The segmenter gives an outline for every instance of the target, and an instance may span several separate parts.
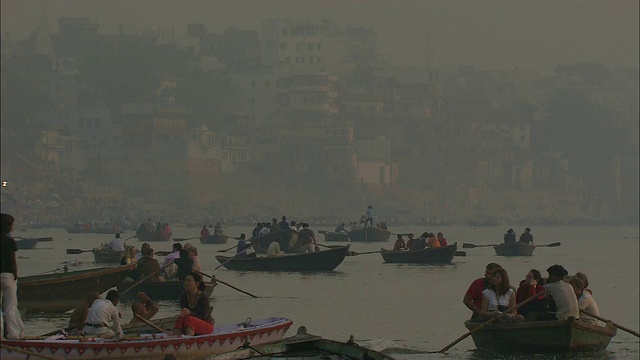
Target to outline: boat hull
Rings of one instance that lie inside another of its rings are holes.
[[[1,359],[24,359],[34,357],[23,352],[28,352],[56,359],[128,359],[163,360],[171,356],[176,359],[195,359],[233,351],[242,346],[246,340],[255,346],[280,340],[292,324],[291,320],[284,318],[271,318],[254,321],[245,327],[243,323],[224,325],[215,328],[213,334],[194,336],[169,336],[165,334],[147,335],[142,335],[137,339],[127,339],[115,342],[109,339],[87,338],[81,340],[3,340],[3,346],[0,353]]]
[[[121,256],[122,258],[122,253],[118,251],[102,250],[95,249],[91,251],[93,252],[94,258],[95,263],[106,264],[120,264]]]
[[[275,232],[267,233],[267,234],[249,239],[250,242],[257,245],[254,249],[256,253],[260,254],[264,254],[269,246],[276,238],[278,236],[282,239],[281,246],[281,250],[286,252],[295,251],[299,247],[297,243],[298,237],[298,232],[292,229],[286,229]]]
[[[477,348],[495,353],[555,353],[578,352],[595,352],[604,351],[612,338],[616,333],[616,327],[610,323],[604,328],[571,318],[565,321],[542,321],[492,324],[471,334]],[[483,323],[467,321],[465,325],[470,331]]]
[[[121,299],[126,300],[130,300],[139,298],[135,295],[139,292],[143,292],[152,299],[157,300],[171,300],[178,301],[180,300],[180,296],[184,291],[184,282],[180,281],[164,281],[160,282],[152,281],[146,281],[141,283],[135,287],[135,291],[129,291],[123,294],[123,291],[134,285],[135,281],[127,279],[117,284],[116,288],[121,294]],[[210,297],[213,291],[214,287],[211,283],[207,282],[205,285],[205,294]]]
[[[48,241],[52,241],[52,238],[15,238],[16,245],[18,250],[35,249],[37,244],[40,242]]]
[[[349,234],[347,233],[340,233],[330,232],[324,234],[325,241],[330,242],[344,242],[349,241]]]
[[[497,256],[532,256],[536,246],[532,244],[528,244],[517,242],[513,244],[501,244],[493,246]]]
[[[283,256],[271,257],[237,258],[219,255],[215,257],[224,267],[231,270],[252,271],[331,271],[341,264],[348,252],[349,245],[345,246],[337,246],[331,249],[319,251],[313,253],[297,254],[288,254]]]
[[[415,251],[407,251],[389,250],[381,249],[381,255],[385,263],[403,263],[426,264],[446,264],[451,263],[457,250],[457,244],[453,244],[443,248],[419,250]]]
[[[349,232],[349,239],[353,242],[380,242],[387,241],[389,238],[391,233],[387,230],[376,227],[368,227]]]
[[[201,244],[226,244],[228,240],[229,236],[222,234],[213,234],[215,235],[210,235],[206,237],[200,239]]]
[[[171,234],[165,231],[160,230],[156,230],[152,232],[142,232],[137,234],[137,236],[140,241],[147,242],[157,242],[170,241],[171,239]]]
[[[86,296],[91,291],[102,293],[115,286],[129,275],[134,265],[92,269],[66,273],[23,277],[19,279],[17,291],[19,308],[28,312],[64,312],[74,309]]]

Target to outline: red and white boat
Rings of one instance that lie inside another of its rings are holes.
[[[3,360],[10,359],[32,359],[36,357],[59,359],[127,359],[164,360],[169,354],[177,359],[195,359],[227,352],[233,351],[247,342],[251,345],[257,345],[280,340],[293,323],[290,319],[279,317],[275,317],[252,321],[248,319],[242,323],[216,326],[212,334],[193,336],[176,336],[163,333],[153,334],[144,334],[135,338],[116,341],[112,339],[94,338],[87,337],[73,340],[66,339],[60,340],[51,339],[33,340],[2,340],[2,346],[0,356]]]

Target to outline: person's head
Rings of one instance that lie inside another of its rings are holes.
[[[510,282],[508,274],[505,269],[500,268],[500,269],[495,270],[490,287],[496,291],[500,295],[505,295],[510,288]]]
[[[110,289],[106,296],[106,299],[112,302],[114,306],[118,304],[119,300],[119,293],[117,290],[113,289],[111,291]]]
[[[509,234],[514,233],[514,230],[510,228],[510,229],[507,230],[508,235]]]
[[[147,257],[148,257],[152,256],[152,252],[150,247],[142,247],[141,250],[141,255]]]
[[[527,227],[526,229],[525,227],[525,232],[528,233],[532,230],[531,229]]]
[[[203,227],[203,229],[206,229],[206,224],[204,224]]]
[[[180,259],[184,260],[189,259],[189,252],[183,248],[184,249],[180,250],[180,256],[179,254]]]
[[[443,233],[442,232],[438,232],[437,235],[438,238],[443,238]]]
[[[303,228],[308,228],[309,226],[309,224],[308,223],[304,223],[303,226]]]
[[[428,238],[429,233],[428,232],[424,232],[421,236],[421,237]]]
[[[397,238],[398,240],[402,240],[403,237],[402,234],[397,234]]]
[[[1,215],[0,213],[0,222],[1,230],[2,234],[7,234],[11,232],[12,232],[15,220],[13,216],[9,214],[2,213]]]
[[[536,280],[537,283],[541,283],[542,277],[540,271],[539,271],[536,269],[532,269],[527,273],[526,277],[528,281],[528,279],[532,279]]]
[[[147,312],[148,310],[144,303],[140,302],[141,301],[137,301],[131,304],[131,309],[135,317],[136,314],[142,316],[144,316]]]
[[[282,218],[282,221],[286,221],[287,217],[286,219],[286,216],[282,216],[281,220]]]
[[[203,291],[205,288],[205,283],[204,283],[202,275],[197,272],[193,271],[186,276],[185,281],[184,287],[186,291]]]
[[[490,263],[486,266],[485,271],[485,276],[487,280],[491,281],[496,270],[503,268],[498,264],[496,263]]]
[[[175,253],[175,251],[179,251],[182,250],[182,244],[177,242],[172,245],[172,249]]]
[[[290,224],[291,226],[295,226],[296,225],[296,221],[291,221]]]
[[[577,272],[574,276],[579,278],[583,281],[584,287],[585,289],[589,287],[589,282],[587,277],[586,274],[579,272]]]
[[[128,246],[125,253],[129,257],[135,257],[137,251],[135,247],[136,246]]]
[[[141,253],[142,251],[142,250],[146,248],[149,249],[151,248],[150,244],[145,242],[145,243],[142,244],[141,249]]]
[[[413,233],[409,233],[408,236],[409,239],[413,239],[415,235]]]
[[[585,286],[584,282],[581,278],[576,276],[571,276],[573,277],[569,277],[568,281],[569,283],[573,288],[574,292],[576,295],[576,297],[580,297],[583,293]]]
[[[115,236],[116,238],[120,238],[120,234],[118,233],[116,233]]]
[[[192,246],[188,248],[187,251],[188,252],[190,257],[194,257],[198,255],[197,248],[196,248],[193,246]]]
[[[566,269],[561,265],[553,265],[547,269],[548,274],[548,282],[552,283],[558,281],[562,280],[564,277],[568,275],[568,273]]]
[[[368,209],[372,209],[373,208],[370,204],[368,207]]]
[[[89,291],[86,301],[86,305],[90,307],[96,299],[100,299],[100,295],[98,292],[94,291],[90,292]]]
[[[245,233],[241,233],[240,238],[241,240],[245,240],[246,238],[246,237]]]
[[[256,227],[262,227],[263,226],[262,222],[258,222],[256,225]]]
[[[276,218],[273,218],[272,221],[272,223],[277,224],[277,222],[278,222]]]

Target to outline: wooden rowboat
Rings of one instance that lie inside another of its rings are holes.
[[[231,270],[254,271],[331,271],[341,264],[348,252],[349,245],[345,246],[337,246],[327,250],[323,250],[311,253],[297,254],[287,254],[282,256],[272,257],[264,257],[242,258],[219,255],[215,257],[224,267]]]
[[[571,318],[564,321],[541,321],[506,323],[494,323],[472,333],[473,340],[477,348],[495,353],[554,353],[577,352],[595,352],[604,351],[612,338],[616,333],[616,326],[609,322],[606,327],[588,324],[582,321]],[[464,323],[468,330],[472,330],[483,323],[468,321]]]
[[[324,235],[325,241],[330,242],[345,242],[349,240],[349,235],[350,234],[346,233],[326,232],[328,233],[324,233]]]
[[[109,249],[94,249],[91,251],[93,254],[95,263],[114,264],[120,264],[121,256],[122,258],[123,253],[119,251],[113,251]]]
[[[134,339],[129,338],[119,341],[101,338],[88,338],[69,340],[3,340],[0,356],[3,359],[33,359],[32,353],[46,358],[63,359],[129,359],[162,360],[170,358],[177,359],[196,359],[233,351],[247,342],[254,346],[275,341],[281,339],[292,324],[290,319],[275,317],[253,321],[248,318],[246,322],[215,326],[213,334],[193,336],[176,336],[165,334],[144,334]]]
[[[49,242],[53,240],[51,237],[33,238],[26,238],[14,237],[16,244],[18,250],[33,249],[35,249],[37,244],[40,242]]]
[[[295,250],[298,238],[298,232],[294,230],[289,228],[289,229],[282,230],[275,232],[268,233],[261,236],[250,238],[249,241],[257,246],[253,248],[257,254],[264,254],[269,246],[278,236],[282,239],[281,246],[281,250],[287,252]]]
[[[366,227],[361,229],[349,232],[349,239],[353,242],[378,242],[387,241],[389,238],[391,233],[387,230],[376,227]]]
[[[29,312],[65,312],[75,308],[80,299],[85,298],[89,292],[94,291],[102,293],[115,286],[129,275],[135,264],[122,266],[98,268],[94,269],[53,274],[21,277],[18,282],[17,292],[18,296],[18,307]]]
[[[117,284],[117,289],[121,294],[121,299],[128,300],[137,299],[137,292],[143,292],[152,299],[157,300],[170,300],[179,301],[181,295],[184,291],[184,281],[145,281],[136,286],[134,290],[124,293],[122,292],[132,286],[136,282],[128,278]],[[207,282],[205,285],[205,294],[210,297],[214,288],[213,284]]]
[[[398,250],[389,250],[381,249],[381,254],[385,263],[403,263],[426,264],[446,264],[451,263],[454,256],[457,250],[457,243],[442,248],[418,250],[406,250],[402,251]]]
[[[201,244],[223,244],[227,243],[229,236],[222,234],[213,234],[200,239]]]
[[[508,244],[502,243],[504,244],[494,245],[493,247],[495,251],[497,256],[531,256],[536,247],[536,246],[532,244],[528,244],[517,242],[512,244]]]
[[[154,230],[156,231],[148,232],[143,232],[137,233],[137,236],[140,241],[145,242],[153,242],[170,241],[171,239],[171,233],[161,230]]]
[[[207,360],[228,360],[263,359],[283,359],[287,358],[298,359],[330,359],[353,360],[393,360],[393,358],[380,352],[360,346],[353,341],[353,336],[346,342],[342,342],[326,339],[316,335],[308,334],[305,327],[300,326],[296,335],[271,343],[240,348],[234,351],[222,354],[217,356],[207,357]]]

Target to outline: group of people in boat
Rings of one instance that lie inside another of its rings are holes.
[[[114,289],[109,291],[103,300],[97,292],[90,292],[86,300],[77,306],[72,313],[67,330],[76,331],[83,335],[122,338],[124,333],[121,324],[121,316],[116,307],[119,303],[120,295],[118,291]],[[190,271],[184,278],[184,290],[180,296],[180,309],[178,318],[173,327],[173,334],[178,335],[201,335],[213,333],[214,328],[214,322],[211,315],[210,299],[204,291],[206,286],[201,273],[197,271]],[[150,319],[159,312],[157,304],[143,292],[139,292],[137,301],[131,304],[132,317],[129,324],[141,324]],[[214,279],[213,286],[217,285]]]
[[[508,322],[527,321],[566,320],[572,317],[593,324],[599,324],[598,320],[586,314],[599,315],[599,309],[592,295],[587,276],[583,273],[579,272],[572,276],[568,276],[568,271],[561,265],[553,265],[546,269],[548,276],[544,278],[539,270],[531,269],[520,283],[517,289],[511,284],[507,270],[496,263],[490,263],[486,266],[484,277],[479,278],[472,282],[464,296],[463,303],[473,312],[471,320],[482,322],[494,318],[500,321]]]
[[[271,233],[276,233],[283,230],[292,229],[298,233],[298,238],[295,244],[288,244],[290,248],[295,248],[297,253],[304,253],[320,251],[314,231],[309,228],[309,223],[302,223],[296,224],[295,221],[288,222],[286,216],[282,216],[282,221],[278,223],[276,218],[273,218],[271,223],[257,223],[253,230],[251,239],[246,239],[246,234],[242,233],[238,239],[236,247],[236,257],[243,258],[248,258],[256,256],[255,252],[248,252],[251,248],[259,246],[250,240]],[[263,249],[268,257],[281,256],[286,255],[282,248],[284,239],[279,235],[275,235],[274,239],[270,243],[267,249]]]
[[[139,252],[134,246],[128,246],[121,260],[120,265],[125,265],[134,263],[136,265],[130,277],[134,280],[140,280],[145,278],[150,281],[184,281],[186,275],[192,271],[203,271],[198,256],[198,249],[189,243],[183,245],[179,243],[174,243],[172,247],[172,252],[167,255],[161,265],[155,257],[155,252],[151,247],[149,243],[143,243]]]
[[[397,234],[397,238],[394,244],[393,250],[402,251],[404,250],[413,251],[428,249],[435,249],[448,246],[448,242],[441,231],[435,235],[429,232],[425,232],[416,239],[413,233],[406,234],[408,238],[406,244],[402,234]]]
[[[153,222],[149,217],[146,223],[141,223],[136,230],[136,235],[139,237],[147,233],[160,232],[167,233],[170,237],[172,234],[172,230],[168,223],[164,222],[158,222],[157,224]]]
[[[74,225],[74,229],[81,229],[87,232],[102,231],[108,231],[113,233],[118,232],[122,232],[122,226],[118,223],[105,223],[100,225],[97,221],[92,221],[87,220],[83,222],[76,221]]]
[[[519,243],[529,244],[533,245],[533,235],[531,234],[531,230],[528,226],[523,233],[520,236],[518,240]],[[515,231],[511,228],[507,230],[503,237],[504,243],[505,244],[515,244],[516,242],[516,235]]]
[[[211,235],[221,235],[223,234],[223,230],[221,225],[218,221],[213,227],[210,223],[208,228],[206,224],[203,225],[201,230],[200,231],[200,238],[202,239],[207,237]]]

